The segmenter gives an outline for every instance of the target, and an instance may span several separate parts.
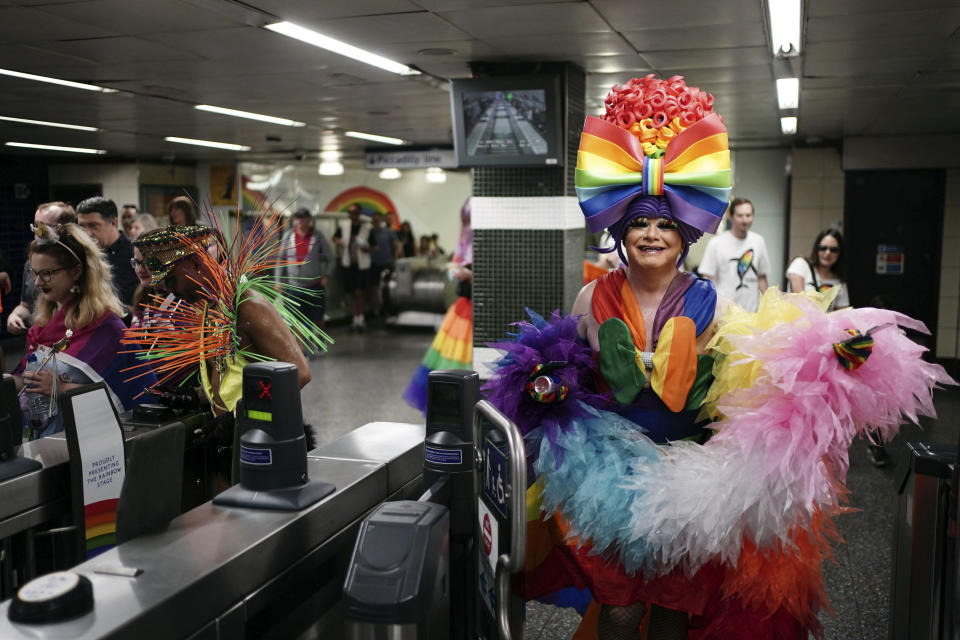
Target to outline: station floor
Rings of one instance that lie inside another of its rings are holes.
[[[887,638],[890,603],[891,546],[895,516],[895,483],[897,461],[904,457],[906,442],[920,440],[943,444],[957,444],[960,433],[960,390],[937,391],[938,420],[923,420],[922,429],[908,424],[887,448],[892,462],[885,468],[875,468],[868,459],[864,441],[855,442],[851,450],[848,484],[851,491],[850,506],[860,510],[840,517],[837,522],[845,543],[836,549],[836,562],[825,566],[826,586],[835,614],[821,613],[825,639],[873,640]],[[312,382],[303,390],[304,419],[315,427],[318,443],[327,442],[371,421],[423,422],[422,414],[406,405],[400,396],[433,337],[433,329],[404,327],[372,328],[362,334],[351,334],[346,326],[329,329],[335,341],[328,352],[311,361]],[[528,604],[524,637],[528,640],[554,640],[571,637],[580,619],[575,612],[537,603]],[[22,343],[8,341],[4,346],[8,370],[22,357]]]

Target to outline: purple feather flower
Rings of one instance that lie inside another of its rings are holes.
[[[483,390],[486,398],[518,426],[524,437],[538,427],[543,427],[543,434],[554,446],[555,454],[562,456],[562,449],[555,446],[558,435],[571,420],[592,415],[581,403],[599,408],[609,406],[610,398],[594,391],[594,381],[598,373],[597,364],[590,346],[577,335],[578,316],[561,315],[559,311],[553,312],[549,321],[527,308],[531,321],[514,323],[519,330],[514,339],[488,344],[493,348],[503,351],[504,355],[494,366],[494,375],[485,383]],[[548,403],[536,401],[526,389],[531,375],[538,365],[554,363],[549,374],[568,389],[564,399]]]

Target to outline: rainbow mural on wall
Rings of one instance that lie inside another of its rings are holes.
[[[346,190],[340,193],[327,204],[324,210],[326,212],[344,212],[351,204],[358,204],[365,215],[371,216],[377,213],[387,214],[387,222],[393,229],[399,229],[400,221],[395,205],[385,193],[363,186],[358,186]]]

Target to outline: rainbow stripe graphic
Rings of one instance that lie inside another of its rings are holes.
[[[737,265],[738,275],[742,282],[743,279],[749,270],[752,264],[754,255],[754,249],[748,249],[740,258]]]
[[[448,309],[441,326],[425,356],[421,362],[403,395],[408,404],[424,412],[426,408],[428,375],[430,371],[442,369],[472,369],[472,305],[470,300],[460,296],[455,303]]]
[[[399,229],[400,222],[396,207],[389,197],[384,193],[365,186],[358,186],[346,190],[340,193],[327,204],[324,210],[326,212],[345,212],[350,205],[355,204],[359,205],[365,215],[371,216],[377,213],[388,214],[388,224],[395,229]]]
[[[84,505],[85,536],[87,560],[108,550],[116,545],[116,513],[119,499],[108,499]]]

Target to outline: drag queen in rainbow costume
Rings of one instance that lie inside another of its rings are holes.
[[[820,632],[817,611],[828,606],[821,569],[837,536],[831,519],[844,510],[848,449],[855,435],[889,439],[903,419],[933,414],[932,390],[940,383],[953,383],[941,367],[921,360],[923,349],[908,339],[900,327],[923,330],[923,324],[888,309],[848,309],[828,314],[829,296],[767,292],[755,314],[718,299],[712,284],[678,268],[693,241],[718,227],[730,196],[728,136],[711,97],[674,77],[664,81],[650,76],[613,89],[603,118],[587,117],[575,171],[578,197],[592,233],[608,228],[625,265],[583,288],[570,315],[545,319],[531,312],[531,321],[519,324],[516,339],[494,345],[505,352],[485,390],[488,398],[522,429],[536,478],[528,492],[528,551],[525,586],[528,596],[579,608],[585,618],[576,637],[627,638],[770,638],[800,640]]]

